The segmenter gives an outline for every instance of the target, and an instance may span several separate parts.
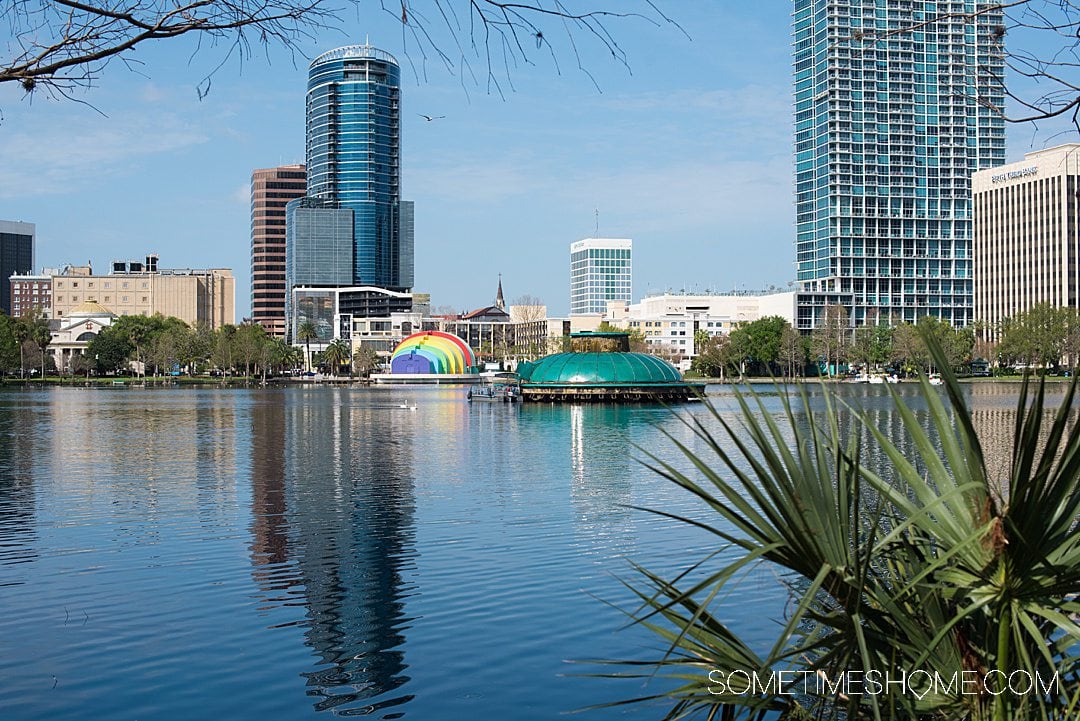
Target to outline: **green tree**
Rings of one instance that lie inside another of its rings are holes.
[[[1001,331],[1001,341],[998,348],[999,354],[1009,363],[1048,367],[1058,364],[1065,353],[1066,345],[1070,329],[1070,311],[1055,307],[1047,303],[1040,303],[1003,321]]]
[[[351,357],[351,350],[349,342],[338,337],[329,344],[323,354],[323,362],[327,365],[329,370],[332,375],[337,375],[343,366],[350,363]]]
[[[657,573],[638,566],[638,581],[629,583],[640,602],[632,617],[662,638],[666,651],[652,663],[630,660],[627,675],[660,678],[660,695],[670,707],[666,719],[890,719],[896,721],[1062,721],[1075,718],[1080,707],[1080,550],[1075,529],[1080,512],[1080,425],[1073,422],[1074,381],[1055,413],[1045,408],[1045,385],[1020,388],[1010,471],[1001,486],[989,472],[979,437],[948,357],[928,329],[922,338],[945,380],[945,397],[924,378],[918,389],[925,416],[912,411],[907,397],[893,396],[893,412],[903,423],[902,439],[879,427],[876,417],[825,390],[823,400],[806,393],[781,397],[783,412],[778,415],[760,396],[738,394],[739,423],[712,407],[713,422],[724,429],[719,439],[704,422],[692,427],[698,438],[679,444],[682,460],[651,457],[651,467],[704,503],[702,511],[688,510],[685,522],[712,535],[725,552],[707,548],[688,572]],[[716,611],[714,599],[739,597],[736,586],[749,566],[765,562],[783,579],[792,596],[773,640],[748,639]],[[914,669],[944,680],[972,677],[993,682],[1020,673],[1050,681],[1031,694],[966,693],[960,684],[933,688],[910,679],[914,693],[837,693],[822,684],[802,684],[803,672],[834,681],[844,675]],[[735,673],[789,671],[788,680],[750,694],[722,684]]]
[[[231,324],[225,324],[214,332],[210,358],[213,365],[221,371],[223,376],[230,373],[234,370],[234,355],[235,345],[234,341],[237,331],[237,327]]]
[[[719,378],[723,381],[728,370],[735,365],[730,338],[728,334],[718,334],[711,337],[704,345],[699,348],[698,354],[693,360],[691,366],[692,371],[702,376]]]
[[[93,359],[94,371],[100,374],[116,372],[129,368],[127,363],[133,351],[133,347],[127,335],[113,327],[108,327],[91,340],[86,351],[88,358]]]
[[[851,332],[848,312],[845,307],[838,305],[826,305],[823,309],[821,320],[811,333],[811,351],[821,362],[827,375],[831,376],[839,371],[839,366],[850,358]]]
[[[131,346],[131,360],[135,361],[137,373],[145,377],[148,359],[147,353],[155,335],[165,327],[164,317],[160,316],[149,317],[138,315],[128,315],[117,318],[109,328],[110,332],[120,333],[126,337]]]
[[[312,362],[310,346],[311,341],[317,341],[319,338],[317,329],[314,323],[310,321],[306,321],[297,328],[297,340],[305,344],[305,356],[306,370],[310,371],[312,367]]]
[[[904,372],[910,374],[916,373],[921,369],[928,369],[930,360],[928,353],[915,325],[905,322],[897,326],[894,330],[891,360],[899,364]]]
[[[244,365],[244,375],[250,378],[252,368],[262,356],[263,349],[268,337],[266,331],[261,325],[253,323],[246,323],[237,327],[232,339],[235,358]]]
[[[790,324],[786,323],[782,331],[780,342],[779,356],[778,360],[786,377],[792,378],[802,375],[808,355],[808,349],[806,339]]]
[[[773,367],[780,359],[784,328],[791,325],[781,316],[769,316],[747,323],[741,324],[731,332],[730,339],[733,355],[741,365],[744,373],[748,367],[751,374],[768,375],[773,373]]]
[[[46,350],[52,340],[47,318],[36,310],[30,314],[20,317],[18,321],[27,325],[27,339],[35,345],[38,356],[38,363],[40,364],[41,378],[45,378],[47,365],[52,360]]]
[[[91,360],[83,353],[74,353],[70,360],[70,371],[73,375],[83,374],[88,379],[93,366]]]
[[[851,352],[853,358],[866,364],[867,368],[878,367],[890,360],[892,352],[894,329],[885,323],[867,323],[855,329],[854,340]]]
[[[0,314],[0,375],[15,372],[21,367],[21,344],[17,341],[15,330],[16,320],[8,316]]]
[[[356,349],[353,354],[353,367],[358,374],[366,378],[379,369],[380,365],[380,358],[377,352],[369,346],[365,346],[361,344]]]
[[[11,330],[14,340],[18,346],[20,359],[19,364],[20,377],[25,377],[26,364],[25,359],[26,344],[30,339],[32,332],[30,325],[21,318],[15,318]]]

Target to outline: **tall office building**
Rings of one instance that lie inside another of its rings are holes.
[[[632,239],[587,238],[570,244],[570,315],[602,314],[606,312],[608,301],[622,301],[629,303],[632,298]]]
[[[283,337],[285,332],[286,267],[286,205],[288,201],[304,196],[306,191],[306,173],[303,165],[287,165],[279,167],[253,170],[251,182],[251,299],[252,321],[261,325],[273,336]]]
[[[987,338],[995,341],[1000,335],[1000,322],[1043,302],[1058,307],[1080,308],[1080,144],[1070,144],[1026,154],[1024,160],[973,174],[974,215],[975,319],[985,324]]]
[[[32,223],[0,220],[0,277],[4,285],[4,292],[0,292],[0,311],[7,315],[12,315],[12,297],[8,291],[8,280],[12,275],[30,273],[34,265],[36,226]]]
[[[398,64],[390,54],[367,45],[338,48],[319,56],[311,63],[308,81],[306,123],[307,196],[321,201],[331,225],[340,222],[339,210],[352,211],[352,284],[406,292],[413,284],[412,203],[400,200],[400,81]],[[316,208],[308,203],[309,227],[317,229],[319,220]],[[303,233],[295,234],[298,250],[309,238]]]
[[[959,326],[973,320],[971,173],[1005,162],[1005,121],[988,106],[1003,107],[1003,13],[994,3],[965,0],[795,0],[793,22],[795,105],[796,265],[800,286],[798,325],[802,329],[814,328],[826,303],[846,306],[855,325],[885,317],[908,322],[931,314]]]

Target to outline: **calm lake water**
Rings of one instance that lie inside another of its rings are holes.
[[[555,720],[568,711],[658,690],[657,685],[581,677],[597,668],[566,663],[571,659],[654,658],[660,645],[606,601],[629,608],[632,600],[618,579],[632,577],[630,559],[657,569],[679,569],[717,546],[704,533],[629,506],[701,515],[698,503],[639,463],[646,451],[680,462],[667,433],[696,448],[692,435],[671,411],[656,407],[468,405],[463,387],[381,389],[64,389],[0,391],[0,719],[286,719],[370,715],[375,718]],[[773,572],[758,568],[724,603],[723,615],[752,641],[767,642],[787,601]],[[976,425],[992,440],[992,464],[1004,462],[1017,386],[986,383],[969,387]],[[840,390],[871,409],[881,425],[900,431],[883,386],[856,386]],[[587,711],[580,719],[658,718],[662,709],[658,706]],[[716,404],[731,413],[731,391],[714,387]],[[678,411],[705,417],[706,409],[697,404]],[[766,395],[768,410],[778,411],[778,398]]]

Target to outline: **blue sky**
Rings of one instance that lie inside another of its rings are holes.
[[[576,37],[585,74],[557,32],[546,33],[557,44],[558,70],[544,53],[531,52],[536,65],[521,65],[499,76],[504,95],[487,91],[482,60],[449,70],[403,45],[400,25],[375,3],[363,2],[340,25],[300,47],[309,58],[334,47],[366,40],[396,55],[403,66],[403,197],[416,202],[416,291],[431,292],[433,304],[465,309],[490,303],[500,272],[509,301],[526,293],[544,300],[553,315],[568,311],[568,245],[595,233],[598,209],[600,236],[634,238],[634,296],[653,290],[757,288],[786,285],[793,275],[790,114],[789,2],[761,2],[661,3],[685,30],[632,18],[612,19],[607,25],[627,54],[629,71],[583,34]],[[224,56],[219,48],[193,53],[193,42],[172,39],[139,49],[139,72],[113,64],[95,88],[76,96],[98,108],[37,94],[29,100],[16,85],[0,86],[0,218],[37,223],[39,266],[92,261],[99,270],[110,260],[158,252],[164,267],[231,267],[237,277],[237,321],[249,313],[250,171],[303,160],[306,60],[275,48],[240,63],[232,59],[213,75],[210,93],[200,101],[195,86]],[[1042,144],[1049,130],[1010,129],[1010,159]],[[1074,135],[1058,136],[1052,144],[1077,140]],[[428,123],[418,113],[447,117]],[[454,47],[442,34],[441,47]]]

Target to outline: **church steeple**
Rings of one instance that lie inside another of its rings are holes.
[[[499,275],[498,289],[495,301],[495,307],[501,310],[505,310],[505,303],[502,285],[501,280],[501,272]]]

